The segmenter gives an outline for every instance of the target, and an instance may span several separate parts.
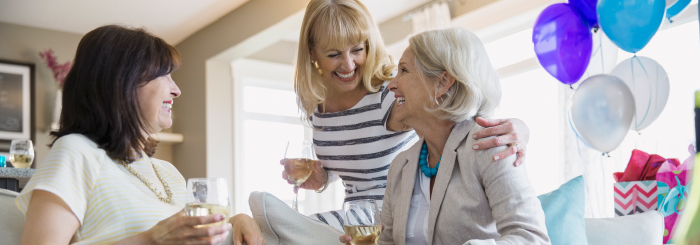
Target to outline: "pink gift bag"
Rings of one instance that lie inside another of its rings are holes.
[[[664,244],[669,243],[669,240],[672,236],[673,230],[680,215],[682,214],[688,199],[689,190],[687,188],[691,183],[691,178],[690,173],[692,172],[693,162],[687,162],[680,164],[677,159],[669,159],[662,164],[656,175],[658,196],[658,211],[664,215]]]

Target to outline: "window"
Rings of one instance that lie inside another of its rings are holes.
[[[311,129],[302,125],[293,88],[293,66],[260,61],[243,59],[232,62],[232,68],[234,80],[235,139],[234,150],[234,213],[251,213],[248,204],[248,196],[255,191],[265,191],[286,202],[291,205],[294,194],[292,190],[292,185],[287,184],[281,177],[283,169],[279,162],[284,156],[287,141],[311,140]],[[344,189],[341,184],[333,183],[324,193],[318,194],[313,191],[299,191],[299,211],[304,214],[309,214],[338,209],[342,207]]]
[[[644,49],[636,55],[652,58],[662,65],[668,74],[671,86],[669,99],[661,115],[650,126],[639,133],[631,131],[617,149],[609,153],[610,158],[585,146],[573,133],[568,121],[566,112],[572,90],[552,77],[537,63],[531,39],[532,28],[523,27],[519,30],[510,29],[510,34],[484,44],[494,66],[502,77],[501,82],[503,93],[499,109],[495,113],[494,118],[519,118],[526,122],[531,132],[526,163],[526,167],[533,186],[538,194],[546,193],[556,188],[566,180],[582,174],[586,177],[586,217],[613,217],[613,182],[612,173],[624,171],[634,148],[669,158],[679,158],[682,162],[689,156],[688,145],[694,142],[693,96],[695,91],[700,89],[700,85],[697,81],[697,70],[700,66],[700,39],[698,35],[697,6],[694,0],[684,17],[678,19],[672,24],[664,22],[661,29]],[[618,50],[618,63],[635,55]],[[510,24],[514,27],[523,25],[514,21],[506,20],[497,25]],[[480,32],[492,34],[488,31]]]
[[[559,155],[562,148],[559,143],[559,85],[544,69],[533,69],[533,70],[501,80],[502,90],[502,96],[500,105],[493,118],[517,118],[523,120],[528,126],[530,130],[530,136],[527,151],[526,161],[523,166],[527,169],[530,181],[538,194],[549,192],[558,187],[560,160]]]

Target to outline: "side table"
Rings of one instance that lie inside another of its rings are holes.
[[[20,191],[36,171],[35,169],[11,168],[0,168],[0,189],[6,189],[11,190],[16,192],[20,192]]]

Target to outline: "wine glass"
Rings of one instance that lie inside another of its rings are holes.
[[[377,244],[382,230],[382,225],[379,218],[379,211],[375,200],[369,199],[361,199],[359,200],[344,202],[343,207],[345,223],[344,228],[345,234],[350,236],[352,239],[351,244],[356,245],[364,245]]]
[[[308,141],[289,141],[286,148],[284,159],[284,167],[288,180],[292,181],[296,189],[299,189],[300,185],[306,181],[313,171],[314,165],[314,161],[317,159],[312,144]],[[293,208],[298,211],[298,192],[295,192],[295,196],[292,203]]]
[[[223,178],[192,178],[187,181],[186,201],[187,201],[185,209],[188,216],[205,216],[215,214],[223,214],[226,218],[219,222],[197,226],[196,227],[220,225],[227,221],[230,215],[230,199],[227,187],[227,181]]]
[[[17,140],[12,140],[10,150],[10,161],[15,168],[30,168],[34,158],[34,151],[32,141],[27,139],[15,139]]]

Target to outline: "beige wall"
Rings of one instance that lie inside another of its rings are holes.
[[[34,144],[36,152],[35,163],[41,163],[48,152],[49,148],[47,146],[50,142],[49,132],[55,100],[57,85],[50,69],[45,66],[38,53],[49,48],[53,49],[60,63],[73,60],[77,46],[82,36],[83,35],[23,26],[0,22],[0,59],[34,64],[36,69],[35,74],[35,97],[34,101],[35,109],[35,140]]]
[[[230,70],[230,62],[238,56],[243,57],[254,53],[265,47],[243,47],[242,44],[277,42],[282,36],[259,35],[275,27],[304,9],[308,0],[256,0],[250,1],[189,37],[176,46],[181,53],[183,64],[172,76],[182,91],[182,96],[174,102],[173,110],[177,115],[174,119],[173,131],[184,135],[184,142],[174,146],[174,164],[186,178],[211,176],[213,171],[206,170],[209,164],[232,166],[232,150],[230,146],[227,151],[213,150],[220,146],[233,144],[232,134],[217,134],[216,130],[228,127],[225,131],[231,132],[233,112],[230,105],[219,108],[216,105],[232,104],[231,77],[225,79],[220,75]],[[229,154],[221,159],[210,159],[223,154]],[[208,125],[219,125],[219,128],[211,128],[207,129]],[[207,78],[207,74],[216,74],[216,77]],[[228,122],[218,124],[214,121]],[[220,174],[229,176],[230,172]],[[212,66],[212,62],[219,62]],[[217,61],[212,60],[218,56]]]

